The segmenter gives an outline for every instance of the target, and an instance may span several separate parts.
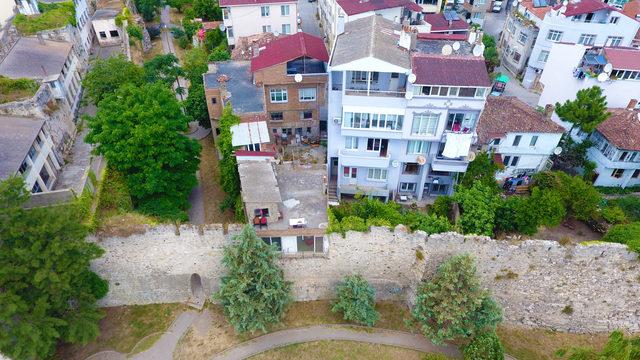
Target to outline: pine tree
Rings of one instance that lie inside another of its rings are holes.
[[[596,85],[590,88],[580,90],[577,92],[575,100],[568,100],[563,104],[555,103],[555,112],[561,119],[572,123],[571,131],[577,125],[583,132],[590,133],[601,123],[611,115],[607,110],[607,104],[606,97],[602,93],[602,89]]]
[[[222,277],[219,291],[213,295],[214,300],[218,300],[221,304],[227,318],[238,333],[254,332],[258,330],[267,331],[268,326],[280,322],[284,314],[285,308],[292,300],[290,282],[284,280],[283,272],[276,264],[277,254],[275,248],[267,244],[255,234],[255,230],[247,224],[240,234],[233,237],[233,243],[224,249],[223,262],[227,271],[226,275]]]
[[[379,314],[375,309],[375,289],[360,274],[345,277],[342,283],[337,286],[337,295],[338,299],[334,304],[331,310],[333,312],[342,312],[344,320],[351,321],[368,326],[373,326],[379,318]]]

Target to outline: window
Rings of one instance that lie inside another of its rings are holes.
[[[413,119],[411,134],[414,135],[435,136],[437,128],[440,115],[438,114],[414,114]]]
[[[402,173],[405,174],[412,174],[416,175],[419,174],[420,169],[420,165],[417,163],[403,163],[403,168]]]
[[[282,24],[282,34],[290,34],[291,32],[291,25],[289,24]]]
[[[473,12],[472,14],[472,18],[477,20],[479,19],[483,19],[484,15],[482,12]]]
[[[515,62],[519,62],[521,58],[521,54],[517,51],[514,51],[513,55],[513,59]]]
[[[368,180],[377,181],[386,181],[387,177],[387,170],[385,169],[368,169],[367,178]]]
[[[482,98],[485,97],[486,89],[484,88],[476,88],[475,94],[475,98],[476,97]]]
[[[280,6],[281,14],[282,16],[286,16],[290,15],[290,6],[288,5],[282,5]]]
[[[504,156],[503,160],[503,164],[506,166],[517,166],[517,165],[519,161],[519,156],[512,156],[514,157],[508,156]]]
[[[346,138],[345,136],[345,149],[348,149],[353,150],[358,149],[358,137],[347,136]]]
[[[38,182],[36,181],[33,186],[31,192],[34,193],[38,193],[42,192],[42,190]]]
[[[538,136],[536,135],[537,136],[532,136],[530,141],[530,145],[528,146],[533,147],[536,145],[536,144],[538,140]]]
[[[617,178],[621,178],[623,175],[625,170],[623,169],[614,169],[611,175],[612,177]]]
[[[516,29],[516,27],[513,21],[509,21],[509,23],[507,25],[507,29],[511,34],[515,33]]]
[[[26,175],[26,172],[27,174],[30,168],[30,166],[28,163],[26,159],[25,159],[20,166],[18,171],[23,175]]]
[[[40,176],[40,177],[45,185],[49,185],[50,175],[45,166],[43,166],[39,174]]]
[[[258,143],[254,143],[256,144],[248,144],[247,146],[247,150],[250,151],[254,151],[259,152],[260,150],[260,144]]]
[[[105,31],[101,31],[100,30],[99,35],[101,39],[106,39],[107,37],[106,33]]]
[[[351,81],[357,83],[366,83],[368,78],[368,72],[364,71],[352,71],[351,74]],[[371,78],[372,82],[377,82],[378,80],[379,73],[377,72],[372,72],[371,74]]]
[[[304,120],[311,120],[313,117],[313,111],[311,110],[304,110],[300,112],[300,118]]]
[[[527,42],[528,36],[524,31],[520,31],[518,38],[518,40],[517,40],[519,43],[524,45]]]
[[[110,36],[113,37],[119,37],[119,34],[117,30],[110,30],[109,33]]]
[[[35,161],[35,159],[37,156],[37,151],[35,147],[33,146],[31,146],[28,152],[28,155],[32,161]]]
[[[490,144],[495,146],[500,144],[500,138],[496,138],[492,140]]]
[[[617,24],[619,20],[619,17],[615,16],[611,16],[609,20],[609,23],[612,24]]]
[[[261,16],[264,17],[268,17],[270,14],[270,7],[268,6],[261,6]]]
[[[378,139],[370,138],[368,139],[367,140],[367,151],[380,151],[381,147],[382,139]]]
[[[430,147],[430,143],[425,141],[420,141],[410,140],[407,144],[407,155],[411,155],[426,154],[429,152]]]
[[[271,121],[283,121],[283,112],[271,112],[270,115]]]
[[[254,216],[258,216],[259,217],[263,216],[265,217],[269,217],[269,209],[267,208],[264,208],[260,209],[254,209]]]
[[[609,36],[605,44],[606,47],[606,45],[614,47],[620,46],[622,45],[623,37],[619,36]]]
[[[316,88],[301,88],[303,89],[299,89],[299,101],[315,101],[316,99]]]
[[[223,19],[227,20],[228,18],[229,20],[229,9],[227,8],[225,8],[222,10],[223,14]]]
[[[230,26],[226,28],[227,30],[227,36],[231,38],[233,38],[234,37],[233,28]]]
[[[276,251],[282,251],[282,242],[281,237],[262,237],[262,239],[266,244],[270,245],[274,245],[276,249]]]
[[[512,159],[511,164],[509,165],[513,166],[517,166],[519,161],[519,156],[514,156]]]
[[[369,128],[383,130],[391,130],[398,131],[402,130],[402,126],[404,117],[403,115],[387,114],[378,114],[360,113],[344,112],[342,128],[346,128],[367,129]]]
[[[289,100],[288,99],[287,89],[270,89],[270,99],[272,103],[285,103]]]
[[[353,167],[344,167],[343,170],[343,176],[346,178],[350,178],[354,179],[357,178],[357,168]]]
[[[503,164],[506,166],[508,166],[511,159],[511,156],[504,156],[503,159]]]
[[[448,114],[445,130],[449,131],[458,132],[462,132],[466,133],[473,129],[476,122],[477,114],[473,113],[457,113],[453,112]]]
[[[520,135],[516,135],[512,144],[512,146],[517,147],[519,144],[521,140],[522,136]]]
[[[596,35],[592,34],[581,34],[578,41],[578,44],[587,45],[592,45],[595,43]]]
[[[640,176],[640,169],[637,169],[633,172],[632,177],[633,178],[639,178]]]
[[[307,236],[297,236],[297,252],[308,252],[323,253],[323,237],[321,236],[305,235]]]
[[[543,50],[539,53],[538,58],[538,62],[545,63],[547,62],[549,54],[549,51],[545,50]]]
[[[270,33],[271,31],[271,26],[269,25],[266,25],[262,26],[262,32],[265,33]]]
[[[217,99],[214,97],[211,98],[211,103],[213,104],[217,104]]]
[[[457,87],[450,87],[449,90],[449,96],[458,96],[459,90],[459,88]]]
[[[400,185],[400,191],[405,192],[414,192],[416,188],[416,183],[411,183],[401,182]]]
[[[475,97],[476,89],[477,88],[460,88],[458,94],[459,97]]]
[[[563,32],[562,31],[550,30],[549,31],[547,35],[547,40],[557,42],[561,41],[563,34]]]

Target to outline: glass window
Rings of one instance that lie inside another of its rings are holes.
[[[25,175],[29,172],[30,166],[27,160],[25,159],[21,164],[18,171],[22,174]]]
[[[46,170],[46,166],[43,166],[39,174],[42,181],[45,185],[49,185],[50,175],[47,169]]]
[[[632,178],[639,178],[640,176],[640,169],[636,169],[632,175]]]
[[[407,192],[414,192],[416,188],[416,183],[411,183],[401,182],[400,185],[400,191]]]
[[[511,165],[512,166],[517,166],[519,161],[519,156],[515,156],[512,158]]]
[[[435,136],[437,129],[440,114],[414,114],[413,119],[411,134],[416,135],[431,136]]]
[[[357,168],[353,167],[344,167],[343,170],[343,174],[345,178],[351,178],[355,179],[357,176]]]
[[[509,21],[507,25],[507,29],[511,34],[515,33],[516,29],[516,27],[513,21]]]
[[[368,169],[367,178],[368,180],[379,181],[386,181],[387,177],[387,170],[385,169]]]
[[[470,130],[474,128],[476,120],[477,115],[473,113],[457,113],[453,112],[448,115],[447,119],[447,123],[445,129],[448,131],[458,132],[462,132],[466,133]]]
[[[550,52],[546,50],[542,50],[539,54],[538,59],[538,61],[542,63],[546,63],[548,59],[549,54]]]
[[[265,33],[270,33],[271,31],[271,26],[269,25],[266,25],[262,26],[262,32]]]
[[[345,149],[357,149],[358,147],[358,137],[346,136],[345,139]]]
[[[36,148],[32,145],[29,150],[28,153],[28,155],[32,161],[35,161],[35,159],[37,156],[37,152]]]
[[[532,147],[536,145],[538,140],[538,136],[536,135],[534,136],[532,136],[530,142],[530,146]]]
[[[561,41],[563,34],[563,32],[562,31],[550,30],[549,31],[547,35],[547,40],[557,42]]]
[[[411,174],[415,175],[419,174],[420,170],[420,165],[417,163],[403,163],[403,167],[402,172],[404,174]]]
[[[303,89],[299,89],[299,100],[302,101],[315,101],[316,99],[316,88],[301,88]]]
[[[511,156],[504,156],[503,159],[503,164],[506,166],[508,166],[511,159]]]
[[[592,45],[595,43],[596,35],[592,34],[581,34],[578,41],[578,44],[588,45]]]
[[[611,175],[612,177],[617,178],[621,178],[623,175],[625,170],[623,169],[614,169]]]
[[[623,37],[619,36],[609,36],[606,41],[605,46],[610,46],[615,47],[620,46],[622,45]]]
[[[367,150],[370,151],[378,151],[381,149],[382,139],[378,139],[371,138],[367,139]]]
[[[475,97],[478,97],[483,98],[485,96],[486,90],[485,88],[476,88]]]
[[[262,240],[269,245],[271,245],[275,246],[277,252],[278,251],[282,251],[282,242],[281,237],[262,237]]]
[[[475,97],[476,89],[477,88],[461,88],[460,87],[458,96],[461,97]]]
[[[521,140],[522,136],[520,135],[516,135],[512,144],[512,146],[517,147],[519,144]]]
[[[524,31],[520,31],[518,38],[518,40],[517,40],[519,43],[524,45],[527,42],[528,36]]]
[[[271,112],[270,115],[271,121],[283,121],[283,112]]]
[[[300,112],[300,118],[304,120],[309,120],[313,118],[313,111],[311,110],[304,110]]]
[[[261,16],[264,17],[268,17],[270,14],[270,7],[268,6],[261,6]]]
[[[33,186],[31,190],[32,193],[38,193],[42,192],[42,189],[37,181],[36,181]]]
[[[611,16],[609,20],[609,23],[612,24],[617,24],[619,20],[619,17],[615,16]]]
[[[513,55],[513,59],[515,62],[519,62],[521,58],[521,54],[517,51],[514,51]]]
[[[282,24],[282,34],[290,34],[291,32],[291,25],[289,24]]]
[[[449,96],[458,96],[459,88],[457,87],[450,87],[449,90]]]
[[[272,103],[285,103],[289,100],[288,99],[287,89],[270,89],[270,99]]]
[[[424,141],[420,141],[410,140],[407,144],[407,154],[410,155],[426,154],[429,152],[430,146],[430,142]]]
[[[288,16],[290,13],[290,6],[288,5],[281,5],[281,15],[284,16]]]

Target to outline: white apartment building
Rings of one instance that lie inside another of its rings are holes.
[[[33,194],[52,190],[56,182],[57,176],[60,169],[60,165],[53,152],[54,145],[49,134],[45,129],[44,121],[31,118],[0,116],[0,180],[16,175],[21,175],[24,179],[27,187]]]
[[[415,36],[400,31],[400,25],[381,16],[372,16],[346,23],[344,34],[338,35],[329,64],[330,79],[328,113],[328,161],[330,202],[360,194],[385,200],[394,199],[421,200],[426,197],[452,193],[458,176],[467,170],[470,146],[476,141],[476,124],[489,90],[490,84],[483,58],[470,55],[472,45],[465,42],[457,43],[432,40],[416,40]]]
[[[599,125],[589,138],[595,145],[587,151],[587,157],[596,163],[596,175],[594,186],[615,186],[624,187],[640,185],[640,111],[632,108],[623,108],[621,109],[608,109],[612,113],[609,118]]]
[[[297,17],[297,2],[290,0],[221,0],[220,3],[223,13],[223,20],[229,45],[234,46],[238,38],[262,33],[287,34],[292,34],[298,31]]]
[[[540,78],[540,82],[543,88],[538,104],[543,107],[547,105],[574,99],[579,90],[599,85],[607,99],[607,106],[614,108],[625,108],[632,99],[638,99],[640,92],[640,50],[635,48],[607,47],[601,48],[595,47],[591,48],[583,45],[558,43],[553,45],[545,68]]]
[[[496,173],[496,180],[502,181],[509,177],[521,175],[531,175],[537,172],[550,169],[552,164],[549,159],[557,147],[565,130],[549,118],[547,114],[542,114],[515,97],[500,96],[488,98],[477,128],[478,140],[478,147],[493,153],[495,161],[504,165],[504,169]]]
[[[343,32],[346,23],[374,15],[379,15],[394,22],[399,23],[403,20],[411,17],[411,12],[420,13],[424,10],[423,5],[428,10],[432,8],[438,1],[432,2],[425,0],[418,0],[418,4],[410,0],[391,0],[369,1],[339,0],[319,0],[318,5],[320,20],[330,45],[332,46],[337,35]]]
[[[523,0],[505,22],[501,44],[503,60],[511,63],[510,70],[517,73],[524,72],[523,85],[529,87],[536,85],[541,73],[545,68],[553,45],[557,43],[571,43],[589,46],[610,46],[621,47],[630,46],[640,27],[640,23],[634,19],[624,14],[618,9],[599,0],[587,0],[571,1],[565,6],[561,4],[549,7],[544,0],[534,2],[530,0]],[[535,41],[531,41],[530,36],[535,36]]]

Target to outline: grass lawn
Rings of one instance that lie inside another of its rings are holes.
[[[16,101],[32,97],[37,91],[40,85],[34,80],[25,78],[19,79],[10,79],[0,75],[0,104]]]
[[[209,224],[214,223],[219,223],[226,224],[235,222],[233,211],[229,210],[221,212],[219,206],[226,196],[219,183],[219,174],[217,150],[213,140],[213,136],[210,135],[200,141],[202,148],[200,159],[200,168],[199,175],[200,184],[202,188],[203,196],[205,219],[205,223]]]
[[[125,354],[131,352],[139,341],[149,335],[166,330],[181,311],[186,310],[186,306],[182,304],[155,304],[153,305],[139,305],[104,308],[106,315],[100,322],[100,334],[96,341],[90,343],[85,346],[73,345],[63,345],[59,347],[55,358],[69,360],[80,360],[100,351],[107,350],[114,350]],[[154,343],[146,340],[135,349],[137,353],[149,347]],[[152,336],[151,338],[156,340],[160,337]]]
[[[252,360],[300,359],[311,360],[337,359],[366,360],[370,359],[385,360],[393,360],[397,359],[410,360],[420,360],[425,353],[391,346],[348,341],[317,341],[307,343],[295,344],[262,353],[250,358]],[[441,357],[441,359],[446,359],[446,357]]]
[[[558,359],[555,355],[556,351],[560,349],[568,350],[573,347],[590,347],[601,351],[608,339],[608,333],[588,334],[577,334],[573,333],[557,332],[549,330],[501,326],[497,332],[507,353],[513,356],[519,360],[553,360]]]
[[[38,15],[32,15],[28,16],[21,14],[16,15],[13,22],[19,32],[24,35],[34,35],[38,32],[44,30],[55,29],[63,27],[70,23],[75,22],[74,6],[72,1],[50,5],[46,5],[50,8]]]

